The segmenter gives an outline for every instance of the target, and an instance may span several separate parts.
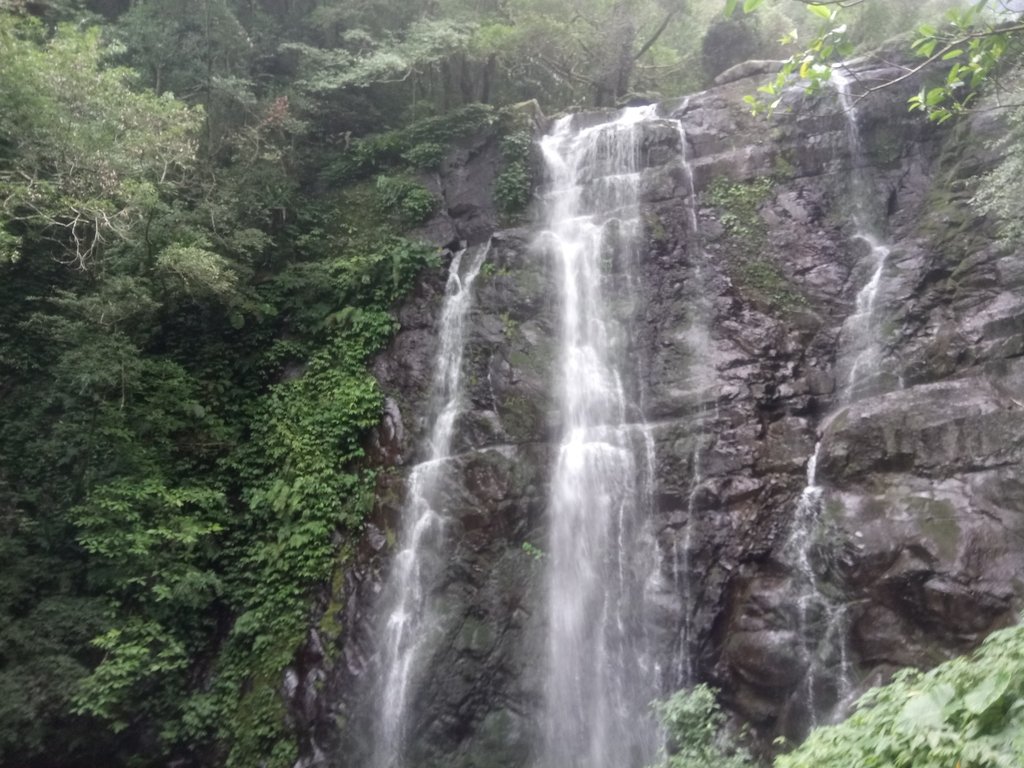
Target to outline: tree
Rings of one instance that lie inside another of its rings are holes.
[[[0,731],[0,762],[27,766],[164,765],[180,757],[220,765],[291,765],[296,755],[279,682],[310,626],[314,588],[329,579],[339,549],[361,525],[373,476],[357,465],[366,431],[379,417],[380,395],[366,362],[396,328],[389,310],[435,251],[400,237],[398,217],[372,216],[393,184],[338,190],[316,182],[325,158],[340,154],[297,119],[293,102],[319,99],[297,89],[261,55],[258,66],[243,48],[234,3],[187,3],[197,16],[184,17],[166,4],[139,3],[114,27],[47,26],[22,13],[0,13],[0,252],[0,554],[6,562],[0,585],[0,690],[5,694]],[[232,77],[249,94],[230,111],[222,86]],[[441,125],[431,139],[427,154],[440,158],[453,132]],[[417,187],[418,197],[401,201],[421,215],[435,200]],[[249,18],[265,18],[254,2]]]
[[[46,240],[58,246],[61,259],[82,270],[101,260],[108,247],[127,240],[143,222],[162,186],[172,186],[195,158],[195,131],[200,115],[171,100],[133,91],[128,87],[134,76],[129,70],[103,67],[104,54],[97,29],[80,35],[65,27],[53,40],[43,42],[40,27],[0,15],[0,95],[6,106],[0,121],[0,146],[5,168],[0,180],[0,214],[5,235],[2,252],[8,261],[18,257],[17,246],[22,241]]]
[[[223,521],[225,493],[203,473],[198,451],[185,461],[180,446],[208,442],[222,425],[202,408],[198,382],[178,363],[151,353],[161,316],[188,302],[217,306],[235,299],[236,273],[180,202],[194,180],[201,111],[172,98],[137,89],[133,71],[112,65],[98,30],[59,26],[52,35],[30,18],[0,13],[0,186],[0,291],[3,323],[0,332],[0,466],[0,501],[6,547],[17,560],[2,588],[3,631],[0,635],[0,684],[12,717],[0,732],[0,760],[14,764],[116,758],[120,748],[175,710],[194,670],[192,658],[203,653],[213,634],[208,626],[219,589],[210,543]],[[104,720],[126,735],[121,740],[96,725]],[[59,746],[46,734],[60,731],[69,735]]]
[[[239,22],[227,0],[183,0],[173,3],[145,0],[134,4],[118,21],[118,34],[125,49],[125,62],[146,75],[147,82],[157,94],[169,93],[191,104],[201,104],[205,112],[207,155],[216,156],[229,133],[253,111],[256,101],[254,84],[249,78],[250,62],[254,52],[246,31]]]
[[[556,8],[543,0],[520,0],[509,5],[504,18],[497,20],[488,32],[492,38],[502,31],[500,56],[517,57],[536,62],[568,85],[588,89],[593,105],[604,106],[615,104],[633,88],[638,65],[649,54],[672,24],[682,16],[683,8],[681,4],[656,2],[652,0],[602,0],[598,2],[575,1],[567,8],[560,2]]]

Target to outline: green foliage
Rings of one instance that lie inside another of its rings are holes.
[[[94,640],[93,644],[104,653],[103,664],[81,683],[76,694],[74,713],[94,715],[105,721],[114,733],[119,733],[141,718],[168,716],[161,706],[183,695],[181,675],[188,668],[189,658],[184,647],[165,634],[162,626],[154,622],[136,620],[122,627],[111,629]],[[141,699],[137,697],[145,690],[149,695]]]
[[[432,141],[426,141],[410,147],[407,151],[402,153],[402,159],[414,169],[431,170],[436,169],[441,163],[448,150],[446,145]]]
[[[376,178],[377,208],[380,215],[393,217],[399,225],[411,227],[422,223],[428,219],[436,209],[438,201],[423,185],[406,176],[381,175]]]
[[[237,276],[228,260],[219,254],[193,245],[173,243],[156,255],[154,264],[156,271],[179,281],[181,290],[191,295],[198,293],[209,293],[222,298],[231,298],[237,283]]]
[[[909,100],[909,109],[925,112],[931,120],[941,124],[956,115],[965,113],[977,97],[981,88],[992,76],[1009,54],[1019,55],[1022,49],[1020,37],[1024,29],[1023,24],[1009,25],[1000,23],[1001,19],[990,14],[990,2],[983,0],[964,8],[954,8],[946,12],[941,29],[928,23],[918,27],[911,48],[928,62],[950,62],[941,83],[925,86]]]
[[[1008,131],[994,145],[1002,157],[998,165],[982,179],[972,202],[975,208],[982,213],[993,217],[997,224],[1001,238],[1010,244],[1017,245],[1024,242],[1024,219],[1020,215],[1020,204],[1024,181],[1024,109],[1016,108],[1008,117]],[[1020,78],[1019,72],[1015,77]]]
[[[523,128],[512,132],[503,137],[500,148],[502,162],[501,169],[495,180],[494,198],[500,213],[506,217],[514,217],[524,212],[532,197],[533,181],[530,158],[533,141],[532,134]]]
[[[743,13],[751,13],[757,9],[763,2],[763,0],[744,0],[742,7]],[[739,4],[738,0],[726,0],[726,3],[724,13],[726,17],[732,16],[735,12]]]
[[[775,768],[845,768],[849,766],[912,766],[916,768],[1013,768],[1024,763],[1024,627],[1015,627],[994,632],[974,654],[947,662],[926,673],[906,669],[898,673],[890,684],[869,690],[859,701],[855,713],[842,724],[815,729],[804,744],[791,753],[777,758]]]
[[[180,97],[191,97],[203,86],[206,92],[202,100],[209,106],[217,91],[225,93],[232,88],[236,89],[235,102],[252,103],[252,84],[246,82],[239,98],[237,76],[244,72],[251,50],[245,30],[238,20],[229,3],[224,0],[180,0],[174,3],[142,0],[132,4],[130,9],[118,20],[116,32],[124,47],[124,60],[149,79],[148,84],[158,93],[170,92]]]
[[[767,244],[767,228],[758,210],[771,193],[773,186],[772,179],[760,178],[750,182],[736,183],[717,178],[705,191],[705,200],[719,210],[719,219],[725,231],[725,245],[732,264],[732,275],[741,291],[750,299],[782,312],[794,311],[806,305],[806,300],[789,282],[774,261],[764,255]]]
[[[765,245],[767,233],[766,226],[759,213],[759,208],[771,193],[772,181],[764,177],[750,182],[734,183],[718,177],[707,189],[704,196],[707,202],[719,209],[719,219],[727,235],[731,245],[739,250],[746,256],[756,256]]]
[[[699,82],[699,32],[710,24],[707,10],[657,0],[510,0],[502,3],[366,1],[302,3],[233,0],[90,2],[111,21],[93,28],[78,2],[0,3],[0,764],[166,765],[176,761],[268,767],[294,765],[296,743],[280,696],[283,671],[318,620],[311,595],[341,569],[373,498],[374,475],[363,462],[364,432],[378,420],[381,396],[366,364],[397,327],[391,311],[424,266],[437,266],[433,249],[401,236],[433,211],[437,201],[417,182],[417,172],[437,170],[458,141],[502,137],[496,201],[506,217],[518,216],[530,202],[530,130],[493,105],[538,97],[557,108],[593,100],[613,103],[627,89],[678,91]],[[789,306],[781,276],[763,257],[762,182],[713,188],[742,288],[778,307]],[[715,759],[720,767],[742,758],[700,725],[722,719],[711,698],[664,714],[695,734],[679,741],[668,765]],[[994,51],[965,44],[962,56],[935,44],[959,68],[949,86],[972,85],[974,56]],[[513,423],[534,417],[526,401],[508,403]],[[989,77],[996,60],[978,59],[978,78]]]
[[[807,306],[807,300],[789,281],[776,263],[765,258],[746,258],[738,266],[735,273],[740,289],[753,299],[768,304],[771,308],[783,312],[791,312]]]
[[[366,88],[376,83],[405,80],[417,69],[428,67],[467,47],[473,29],[470,25],[446,19],[423,19],[413,23],[399,36],[385,42],[365,36],[361,42],[370,44],[370,50],[360,49],[357,53],[339,49],[323,49],[304,44],[293,43],[285,45],[285,49],[298,54],[303,74],[296,86],[311,93],[321,95],[346,88]]]
[[[717,700],[715,690],[704,684],[700,684],[691,689],[679,691],[666,700],[654,703],[654,709],[666,733],[667,748],[659,761],[653,768],[751,768],[756,764],[746,750],[731,742],[725,732],[725,717]]]
[[[508,82],[506,103],[535,98],[547,106],[590,103],[610,107],[630,92],[655,90],[660,84],[683,73],[679,47],[693,47],[696,42],[684,21],[692,21],[699,10],[648,0],[513,0],[480,21],[469,50],[488,64]]]
[[[375,328],[373,342],[362,340],[354,345],[340,339],[313,358],[303,378],[276,385],[264,399],[253,421],[249,442],[230,463],[242,483],[248,518],[234,533],[228,546],[234,563],[228,584],[230,604],[237,616],[217,665],[218,685],[212,698],[201,699],[192,706],[185,722],[204,723],[194,706],[214,707],[226,716],[220,721],[220,741],[233,745],[227,765],[249,765],[263,756],[279,752],[278,766],[293,760],[288,737],[276,692],[282,670],[290,663],[310,624],[307,589],[330,578],[336,549],[332,539],[338,530],[357,531],[372,499],[372,475],[351,471],[349,464],[362,455],[361,437],[379,419],[380,397],[375,381],[365,370],[364,343],[380,343],[382,332]]]
[[[522,544],[522,551],[533,560],[538,561],[543,560],[547,554],[544,551],[535,545],[528,541],[524,541]]]
[[[802,82],[807,93],[814,93],[831,80],[831,62],[849,57],[854,47],[848,36],[849,26],[841,21],[842,4],[819,4],[811,3],[806,5],[807,11],[821,22],[817,32],[804,49],[793,54],[785,60],[775,77],[770,81],[758,87],[756,94],[743,97],[754,113],[765,112],[770,113],[779,107],[782,102],[784,91],[796,78]],[[798,35],[795,31],[786,37],[786,42],[795,43]]]
[[[0,174],[0,229],[7,231],[0,246],[12,261],[14,246],[40,238],[60,244],[63,258],[83,269],[117,242],[133,237],[159,196],[159,189],[179,180],[195,160],[196,143],[193,136],[201,114],[173,100],[131,90],[134,73],[126,69],[103,67],[105,55],[97,29],[83,33],[64,26],[44,45],[36,42],[42,30],[30,23],[0,13],[0,99],[6,105],[0,118],[0,147],[4,157],[4,173]]]
[[[1024,24],[1010,22],[1011,15],[997,2],[982,0],[966,5],[945,0],[934,0],[916,7],[894,4],[870,3],[804,3],[807,10],[819,23],[809,42],[785,61],[775,78],[759,87],[756,95],[744,97],[755,113],[770,113],[781,105],[784,89],[798,79],[807,93],[814,93],[830,80],[832,64],[852,56],[858,42],[877,46],[890,37],[894,30],[902,30],[923,18],[941,17],[941,23],[920,23],[909,48],[925,60],[899,79],[923,72],[933,64],[948,65],[940,82],[924,86],[909,101],[909,109],[925,112],[931,120],[941,123],[967,111],[985,83],[990,82],[1004,61],[1020,54],[1024,31]],[[785,36],[785,43],[795,44],[800,34],[795,30]],[[726,0],[727,16],[735,10],[736,0]],[[851,5],[859,12],[859,18],[851,15]]]
[[[306,131],[285,94],[261,94],[246,80],[250,41],[238,48],[238,20],[228,3],[135,3],[119,28],[127,47],[105,48],[97,31],[61,27],[52,35],[26,17],[0,13],[0,294],[0,554],[6,566],[0,580],[0,763],[16,765],[53,764],[163,765],[182,755],[210,754],[220,765],[293,765],[296,745],[284,715],[280,681],[313,620],[312,590],[326,581],[358,531],[372,497],[373,474],[359,467],[363,436],[379,417],[380,395],[366,364],[397,327],[389,311],[425,264],[436,264],[434,249],[402,237],[399,230],[434,206],[433,198],[399,171],[378,185],[356,185],[323,198],[303,198],[298,189],[318,171],[319,155],[295,144]],[[416,128],[399,163],[426,167],[447,152],[447,135],[491,112],[485,107]],[[114,58],[140,66],[163,95],[140,89],[136,73],[110,64]],[[170,89],[206,108],[191,107],[169,94]],[[373,215],[380,204],[396,217]]]
[[[430,168],[438,164],[452,144],[475,133],[496,121],[497,116],[494,108],[481,104],[470,104],[441,116],[431,117],[415,122],[404,128],[356,139],[340,157],[326,169],[326,176],[335,183],[354,182],[385,170],[407,167],[413,169]]]

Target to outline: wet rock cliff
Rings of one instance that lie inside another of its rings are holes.
[[[779,734],[797,738],[853,695],[904,665],[928,666],[973,647],[992,629],[1014,622],[1024,596],[1024,261],[994,243],[989,227],[967,207],[973,181],[987,166],[983,124],[941,130],[906,112],[906,93],[893,87],[856,103],[861,152],[852,151],[847,119],[834,92],[793,97],[793,108],[767,121],[750,117],[740,98],[757,86],[747,78],[660,107],[662,118],[645,123],[641,200],[644,231],[637,258],[638,301],[621,301],[614,310],[627,327],[636,409],[654,436],[656,502],[648,525],[659,552],[647,590],[664,691],[703,679],[721,687],[726,703],[766,741]],[[552,382],[558,322],[555,270],[536,243],[537,227],[500,228],[489,200],[498,156],[495,140],[484,138],[450,157],[437,181],[447,211],[430,229],[440,243],[492,241],[476,290],[463,368],[469,407],[456,425],[454,458],[445,491],[448,525],[439,548],[443,578],[432,588],[442,629],[421,652],[411,686],[410,763],[419,766],[510,768],[529,765],[538,739],[543,680],[545,504],[559,421]],[[428,276],[400,312],[402,330],[375,368],[389,404],[371,450],[382,470],[375,513],[354,561],[324,597],[325,615],[288,682],[297,726],[305,735],[305,764],[366,766],[383,584],[391,562],[407,472],[422,456],[426,387],[431,377],[444,275]],[[876,351],[869,371],[851,385],[849,338],[858,294],[871,278],[870,249],[851,218],[854,172],[870,182],[867,207],[888,248],[870,325]],[[802,563],[794,553],[794,529],[816,447],[819,502],[803,534]],[[856,74],[861,85],[888,77],[864,64]]]

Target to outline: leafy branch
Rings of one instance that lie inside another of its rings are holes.
[[[949,62],[950,66],[940,84],[924,88],[909,99],[909,109],[925,112],[931,120],[941,123],[965,111],[983,85],[992,80],[998,67],[1007,55],[1018,50],[1019,37],[1024,33],[1024,22],[995,23],[988,13],[991,0],[982,0],[966,8],[950,10],[945,16],[946,26],[941,30],[929,24],[919,26],[910,48],[924,60],[910,67],[899,65],[904,72],[881,83],[864,88],[857,98],[898,85],[924,72],[937,63]],[[848,56],[853,50],[847,36],[848,26],[842,22],[841,11],[865,0],[825,0],[821,2],[798,1],[823,22],[818,34],[803,50],[796,53],[784,62],[774,79],[758,88],[758,95],[744,97],[753,111],[770,113],[780,106],[784,89],[795,80],[803,81],[806,92],[814,92],[829,80],[833,63]],[[760,0],[748,0],[743,9],[749,13],[760,5]],[[735,10],[737,2],[729,0],[726,5],[727,15]],[[796,42],[793,32],[783,42]]]

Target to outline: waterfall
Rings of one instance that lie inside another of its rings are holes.
[[[824,489],[817,481],[817,467],[820,459],[821,445],[819,441],[807,464],[806,485],[797,503],[792,529],[782,553],[792,564],[797,572],[797,618],[801,643],[799,651],[807,669],[804,681],[805,700],[811,726],[820,724],[820,714],[828,714],[832,720],[843,714],[854,690],[854,672],[849,655],[848,630],[848,605],[836,602],[823,587],[812,561],[812,551],[821,536],[821,518]],[[824,702],[818,697],[823,684],[830,686],[832,695]]]
[[[696,418],[698,430],[697,440],[691,459],[692,467],[685,528],[681,544],[682,556],[678,557],[679,543],[675,545],[673,566],[683,611],[678,644],[674,654],[675,674],[670,686],[673,690],[691,686],[696,682],[693,658],[693,608],[694,604],[691,554],[698,511],[697,507],[704,480],[706,422],[709,416],[717,418],[717,398],[711,410],[706,406],[706,394],[716,383],[715,373],[710,363],[712,346],[710,334],[711,308],[706,283],[704,264],[708,257],[703,247],[698,216],[698,208],[693,169],[687,155],[687,139],[685,129],[681,121],[677,120],[676,124],[680,145],[680,160],[686,185],[687,197],[686,213],[687,233],[695,251],[694,274],[695,295],[691,297],[692,319],[686,333],[686,343],[692,359],[690,370],[694,391],[701,404]],[[688,102],[684,102],[677,112],[684,112]]]
[[[850,183],[854,237],[867,247],[870,276],[856,295],[855,312],[846,319],[842,332],[840,370],[847,368],[843,383],[842,400],[849,402],[868,393],[880,375],[881,355],[878,322],[875,311],[875,304],[891,248],[882,240],[877,225],[878,215],[872,212],[870,204],[876,196],[866,170],[870,163],[860,133],[855,99],[852,92],[853,79],[842,71],[842,67],[835,67],[831,76],[845,119],[845,132],[851,157]]]
[[[548,576],[549,635],[545,700],[545,738],[540,761],[544,768],[639,768],[651,759],[659,744],[649,705],[657,694],[655,670],[645,632],[643,584],[657,553],[644,525],[651,491],[639,486],[651,479],[640,463],[652,461],[651,444],[626,375],[629,306],[638,298],[629,291],[639,231],[638,194],[641,177],[641,142],[644,121],[656,119],[654,106],[626,109],[613,121],[577,130],[571,117],[560,119],[540,144],[552,183],[547,198],[547,228],[541,238],[560,272],[561,317],[558,402],[563,431],[551,483]]]
[[[811,725],[817,725],[821,703],[818,696],[821,679],[819,652],[823,646],[826,653],[831,649],[827,644],[833,632],[821,631],[820,626],[832,627],[833,605],[823,593],[812,560],[812,549],[819,532],[819,522],[822,504],[823,489],[817,482],[817,468],[822,443],[818,442],[807,464],[806,484],[797,503],[790,535],[783,549],[783,556],[790,561],[797,573],[797,594],[796,598],[797,620],[801,645],[798,650],[807,669],[804,682],[807,708]]]
[[[841,715],[854,689],[852,664],[849,656],[848,605],[838,602],[824,590],[812,561],[812,550],[822,537],[821,516],[825,489],[818,483],[816,475],[821,446],[819,441],[807,465],[807,483],[797,503],[792,529],[781,553],[796,569],[797,615],[802,643],[801,651],[807,667],[805,682],[807,707],[811,725],[817,725],[821,714]],[[837,407],[873,393],[878,388],[882,358],[876,302],[890,250],[879,234],[876,214],[872,210],[874,195],[868,171],[869,161],[860,133],[855,99],[852,92],[853,79],[837,66],[832,73],[832,80],[845,120],[845,133],[851,161],[850,183],[854,239],[862,242],[868,249],[866,261],[871,274],[857,293],[854,312],[843,323],[836,369],[843,373]],[[831,685],[832,695],[828,704],[819,700],[819,688]]]
[[[387,584],[381,672],[382,678],[373,761],[374,768],[402,768],[405,744],[410,688],[419,654],[437,629],[429,598],[429,592],[443,566],[442,546],[446,521],[442,495],[455,424],[464,406],[462,394],[462,367],[467,319],[472,303],[472,286],[487,256],[490,244],[458,252],[452,259],[446,286],[446,294],[438,329],[439,342],[430,393],[433,422],[425,447],[427,458],[412,469],[407,484],[407,498],[403,507],[400,545]],[[468,253],[468,264],[462,264]]]

